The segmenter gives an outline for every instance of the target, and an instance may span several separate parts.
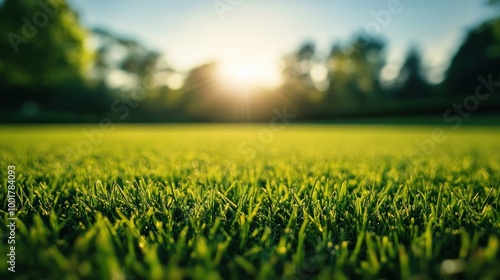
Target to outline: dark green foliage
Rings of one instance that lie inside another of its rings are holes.
[[[103,113],[109,106],[109,90],[102,87],[90,87],[85,76],[90,67],[92,59],[92,54],[86,47],[88,33],[79,25],[78,16],[64,0],[21,1],[5,0],[0,5],[0,35],[0,78],[0,97],[3,101],[0,106],[3,112],[15,113],[22,117],[35,115],[40,111],[50,112],[93,113]]]
[[[456,95],[468,95],[475,94],[477,87],[480,83],[478,79],[479,76],[487,77],[491,75],[493,81],[497,82],[500,78],[500,18],[496,18],[485,23],[469,32],[465,41],[453,58],[447,73],[447,77],[445,82],[446,86],[446,90],[449,94]]]
[[[8,84],[30,88],[51,87],[80,81],[83,74],[91,59],[90,53],[85,48],[86,31],[80,27],[77,16],[64,0],[45,0],[41,1],[29,0],[25,1],[5,0],[0,7],[0,16],[2,24],[0,26],[0,50],[0,74]]]
[[[427,97],[432,96],[432,90],[430,85],[424,75],[421,63],[421,56],[417,48],[414,45],[410,50],[397,78],[396,79],[393,91],[395,96],[399,98],[423,98]]]

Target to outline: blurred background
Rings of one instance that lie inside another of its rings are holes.
[[[378,121],[423,120],[431,118],[451,123],[458,118],[469,118],[471,113],[497,123],[500,105],[500,1],[445,0],[441,1],[421,0],[339,1],[260,0],[108,1],[86,0],[2,0],[0,8],[0,123],[92,123],[106,119],[115,122],[254,122],[269,121],[275,109],[296,115],[294,121],[313,122],[328,122],[353,120]]]

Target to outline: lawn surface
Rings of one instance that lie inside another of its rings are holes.
[[[1,279],[266,279],[421,279],[438,278],[457,279],[500,279],[500,127],[462,127],[456,130],[443,126],[438,143],[432,139],[434,127],[319,125],[273,127],[269,126],[191,125],[153,126],[118,126],[112,131],[103,132],[96,126],[0,126],[0,177],[2,181],[0,196],[2,227],[0,274]],[[15,273],[9,272],[6,260],[8,228],[7,178],[9,165],[15,165],[15,182],[17,198],[16,260]]]

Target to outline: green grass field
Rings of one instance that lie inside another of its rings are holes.
[[[431,138],[434,127],[402,126],[291,126],[270,134],[269,126],[191,125],[166,126],[118,126],[114,131],[86,137],[82,131],[99,128],[95,126],[1,126],[0,153],[2,188],[0,195],[2,224],[0,279],[288,279],[500,279],[500,127],[463,127],[455,131],[444,127],[448,140],[435,145],[434,151],[426,156],[414,142]],[[17,203],[16,260],[15,273],[9,272],[5,257],[9,252],[7,210],[8,168],[15,165]]]

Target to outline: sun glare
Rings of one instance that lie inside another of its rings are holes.
[[[272,88],[277,86],[281,83],[281,78],[277,67],[269,63],[263,63],[258,61],[246,60],[240,60],[236,61],[232,61],[220,63],[219,70],[219,76],[220,82],[229,88],[233,89],[234,92],[243,94],[249,90],[262,87],[267,88]]]

